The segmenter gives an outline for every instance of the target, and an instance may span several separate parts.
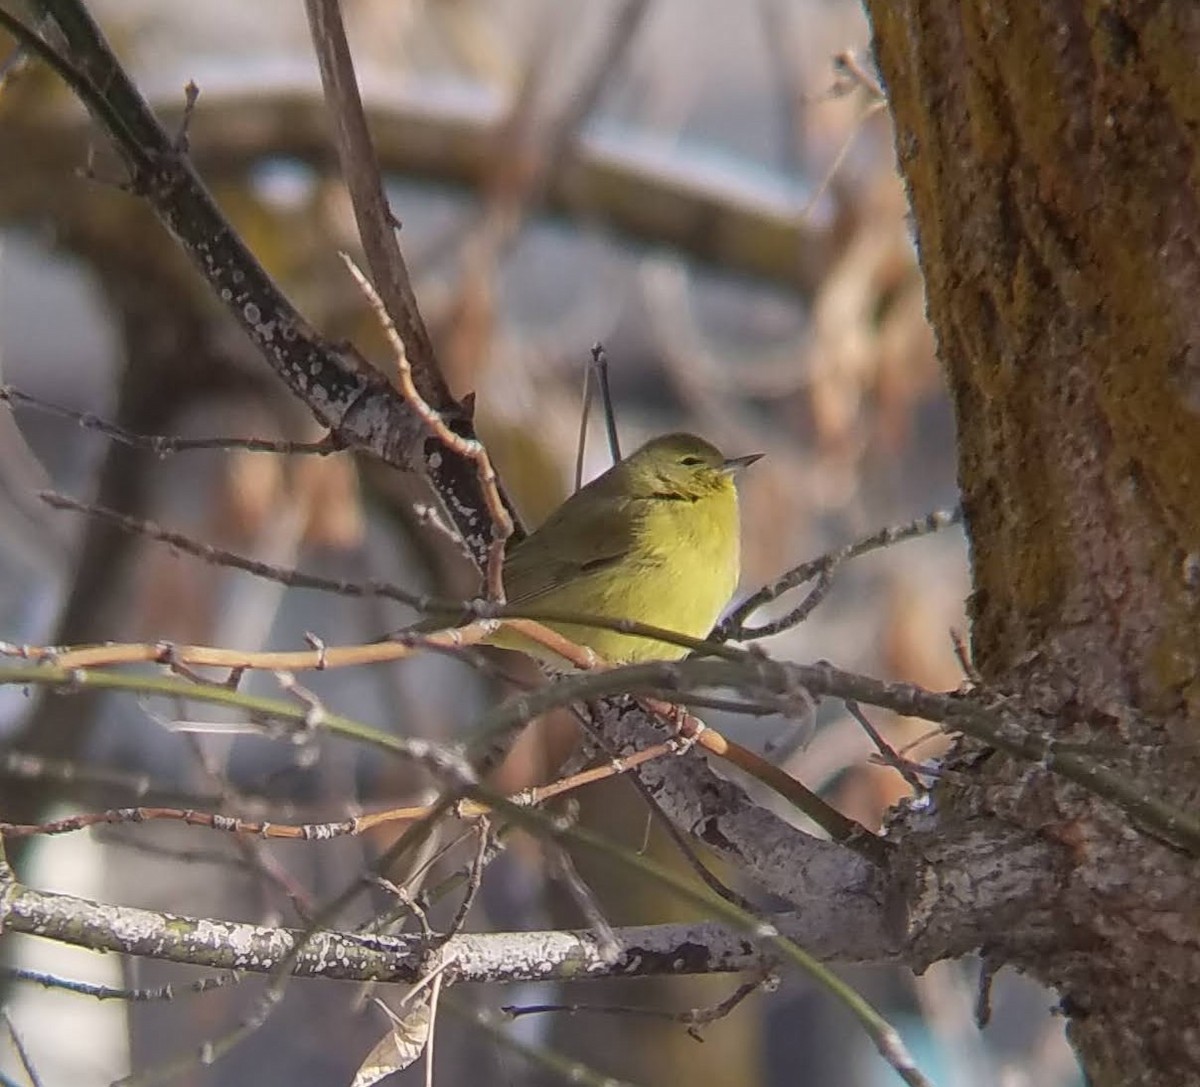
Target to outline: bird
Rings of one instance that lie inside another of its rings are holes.
[[[740,573],[740,531],[735,476],[763,454],[727,458],[710,442],[690,433],[672,433],[652,439],[569,497],[532,533],[507,549],[501,575],[508,604],[535,616],[538,611],[636,621],[695,638],[705,638],[736,591]],[[687,647],[631,634],[554,619],[542,619],[544,625],[612,664],[679,659],[688,653]],[[551,651],[503,628],[487,639],[491,644],[528,653],[549,666],[562,661]]]

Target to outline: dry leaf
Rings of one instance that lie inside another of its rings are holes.
[[[431,1016],[429,995],[427,991],[412,1001],[405,1015],[394,1019],[391,1027],[375,1046],[359,1068],[352,1082],[352,1087],[371,1087],[393,1072],[410,1067],[423,1053],[429,1035]]]

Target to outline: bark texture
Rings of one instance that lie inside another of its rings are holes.
[[[1077,742],[1183,810],[1197,811],[1200,774],[1200,103],[1200,4],[1083,0],[866,0],[894,117],[899,164],[909,188],[932,322],[958,416],[960,478],[973,556],[972,639],[975,662],[986,684],[1018,700],[1056,739]],[[974,896],[979,887],[939,877],[963,868],[964,850],[993,848],[1001,870],[1012,856],[1041,873],[1006,889],[1009,906],[978,934],[994,958],[1026,970],[1059,989],[1084,1066],[1096,1085],[1200,1083],[1200,865],[1141,832],[1118,810],[1043,771],[976,747],[961,752],[961,778],[943,788],[936,818],[907,826],[909,854],[930,864],[916,873],[909,936],[935,953],[939,895]]]

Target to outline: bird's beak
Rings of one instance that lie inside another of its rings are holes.
[[[733,475],[759,460],[765,455],[761,453],[756,453],[739,457],[726,459],[723,463],[721,469],[726,474]]]

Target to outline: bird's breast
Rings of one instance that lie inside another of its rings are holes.
[[[648,551],[655,555],[661,610],[676,613],[676,622],[661,624],[696,637],[702,637],[708,633],[736,590],[740,568],[738,511],[735,492],[719,493],[690,501],[652,503],[640,532],[649,543]]]

